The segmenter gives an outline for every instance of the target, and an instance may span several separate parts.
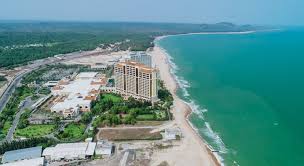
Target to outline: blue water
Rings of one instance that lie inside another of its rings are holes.
[[[175,71],[181,86],[178,92],[179,96],[191,104],[195,112],[189,118],[200,134],[210,144],[212,148],[219,151],[225,165],[264,166],[273,165],[278,166],[303,165],[304,159],[304,76],[304,29],[295,28],[277,31],[259,32],[248,34],[204,34],[172,36],[163,39],[157,42],[172,57],[171,61],[179,67]]]

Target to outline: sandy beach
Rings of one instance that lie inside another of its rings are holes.
[[[211,35],[226,34],[248,34],[255,33],[258,31],[243,31],[239,32],[204,32],[190,33],[180,34],[172,35],[168,35],[160,36],[155,39],[156,41],[170,36],[177,36],[192,35],[198,34]],[[269,31],[277,31],[281,29],[272,29],[270,30],[266,30]]]
[[[188,116],[191,112],[191,108],[183,101],[176,95],[177,84],[173,76],[170,72],[170,66],[165,52],[159,47],[155,46],[153,50],[149,53],[152,55],[152,59],[157,68],[160,70],[160,76],[162,80],[164,80],[166,86],[170,91],[173,95],[174,99],[174,105],[172,111],[174,118],[173,123],[180,127],[183,135],[180,146],[176,146],[160,151],[155,152],[152,157],[151,165],[155,165],[156,166],[162,162],[166,161],[170,166],[183,166],[187,165],[196,166],[210,166],[221,165],[216,158],[212,153],[205,143],[191,126],[188,121]]]

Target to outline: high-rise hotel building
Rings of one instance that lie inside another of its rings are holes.
[[[128,61],[124,62],[120,62],[115,64],[114,72],[115,80],[116,92],[126,97],[132,96],[136,99],[141,99],[149,101],[154,102],[157,100],[157,69],[149,67],[145,65],[138,62],[128,60]]]

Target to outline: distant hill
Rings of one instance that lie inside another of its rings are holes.
[[[219,22],[221,23],[211,24],[202,24],[201,26],[203,31],[214,32],[233,32],[248,31],[257,30],[261,28],[260,26],[246,25],[237,25],[232,23],[226,22]]]
[[[226,22],[214,24],[192,24],[170,23],[139,23],[117,22],[55,22],[33,21],[0,21],[0,67],[5,67],[14,66],[26,63],[33,60],[44,58],[58,54],[73,52],[81,50],[92,50],[99,46],[106,46],[112,43],[118,42],[122,42],[117,49],[122,50],[130,49],[133,50],[145,50],[153,45],[154,37],[164,35],[181,34],[186,33],[209,32],[247,31],[257,29],[257,27],[249,25],[241,25],[241,26]]]

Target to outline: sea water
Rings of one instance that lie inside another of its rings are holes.
[[[178,95],[191,106],[194,112],[190,117],[191,122],[198,132],[208,143],[213,150],[220,158],[225,165],[257,166],[295,166],[304,164],[304,36],[304,29],[298,28],[292,28],[273,31],[259,32],[244,34],[199,34],[172,36],[161,39],[156,43],[167,52],[172,66],[172,73],[176,76],[179,86]]]

